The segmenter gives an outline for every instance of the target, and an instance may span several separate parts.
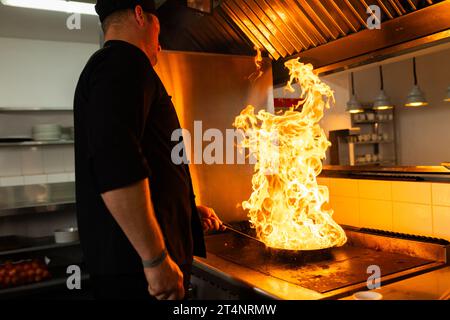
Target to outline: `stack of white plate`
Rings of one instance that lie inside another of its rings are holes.
[[[61,136],[61,131],[62,129],[60,125],[56,124],[41,124],[33,126],[32,131],[33,139],[39,141],[44,141],[59,140]]]

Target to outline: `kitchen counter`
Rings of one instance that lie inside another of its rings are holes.
[[[201,270],[210,274],[213,273],[224,281],[228,281],[236,287],[245,287],[249,288],[258,296],[262,298],[274,299],[299,300],[314,300],[327,299],[326,295],[301,287],[279,279],[274,278],[225,260],[213,254],[208,253],[208,259],[200,258],[195,258],[194,265],[194,269]],[[449,300],[450,298],[450,266],[386,285],[381,284],[381,288],[375,291],[383,294],[383,299],[388,300],[439,300],[446,292]],[[352,294],[340,300],[353,300]]]
[[[269,277],[259,272],[253,270],[225,260],[213,254],[209,253],[207,259],[195,257],[193,274],[198,274],[203,272],[208,274],[208,277],[213,275],[225,282],[229,283],[235,287],[253,291],[254,297],[258,296],[262,298],[274,299],[299,300],[314,300],[323,299],[324,295],[316,292],[273,277]]]
[[[416,237],[404,237],[367,232],[360,230],[346,230],[348,240],[346,246],[335,248],[330,256],[326,255],[321,257],[319,252],[315,253],[313,260],[304,263],[293,260],[273,259],[264,255],[264,247],[256,241],[235,233],[217,233],[206,236],[207,258],[195,258],[192,273],[199,291],[197,299],[222,299],[227,296],[236,299],[271,299],[304,300],[339,299],[352,299],[352,294],[359,291],[366,291],[367,266],[377,264],[383,270],[381,294],[387,299],[439,299],[450,287],[450,267],[445,264],[447,244],[434,242],[430,239],[420,239]]]
[[[450,267],[446,267],[441,269],[433,271],[407,279],[386,285],[381,284],[381,288],[376,290],[375,291],[383,295],[383,300],[436,300],[441,299],[445,296],[448,301],[450,298]],[[343,300],[352,300],[353,296],[349,296],[342,299]]]
[[[53,212],[61,210],[75,210],[75,182],[65,182],[63,183],[56,183],[14,186],[10,187],[0,187],[0,217],[23,214],[34,213],[42,213]]]
[[[349,166],[329,165],[324,165],[320,177],[348,178],[357,179],[374,179],[389,180],[412,181],[422,181],[437,182],[450,183],[450,169],[444,166],[396,166],[392,167],[376,166]]]

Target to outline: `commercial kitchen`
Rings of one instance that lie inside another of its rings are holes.
[[[162,51],[155,69],[171,97],[182,126],[197,202],[211,206],[226,226],[226,230],[205,233],[207,257],[194,257],[188,300],[220,299],[332,300],[450,300],[450,1],[426,0],[157,0],[156,5],[161,28],[160,40]],[[92,299],[90,276],[86,271],[77,230],[75,186],[73,96],[80,73],[90,56],[103,45],[104,39],[92,1],[38,1],[0,0],[0,299]],[[227,134],[236,128],[246,133],[244,140],[236,141]]]

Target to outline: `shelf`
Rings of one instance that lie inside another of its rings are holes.
[[[74,140],[60,140],[56,141],[36,141],[16,142],[10,142],[12,143],[6,142],[0,143],[0,147],[26,147],[41,146],[62,145],[69,145],[74,144]]]
[[[38,238],[31,238],[11,236],[12,237],[7,237],[12,239],[9,245],[9,249],[14,247],[14,242],[16,242],[17,248],[0,251],[0,257],[9,255],[20,254],[30,252],[42,251],[54,249],[63,248],[74,246],[77,246],[81,243],[78,241],[67,243],[56,243],[53,236],[42,237]],[[3,248],[8,248],[8,245],[3,244]],[[9,240],[5,240],[6,243]],[[5,237],[2,238],[5,239]]]
[[[29,214],[36,214],[49,213],[61,211],[66,210],[76,210],[75,200],[70,200],[58,202],[50,203],[38,204],[40,203],[34,204],[30,204],[26,206],[21,207],[4,209],[0,208],[0,217],[6,217],[22,215]]]
[[[68,291],[66,286],[68,274],[66,273],[67,267],[49,267],[49,270],[53,278],[35,283],[27,284],[9,288],[0,289],[0,299],[7,299],[17,297],[23,297],[23,294],[38,294],[43,291],[47,291],[49,289],[61,287]],[[82,288],[84,285],[82,284],[90,280],[89,274],[82,272],[81,276]]]
[[[353,121],[354,124],[368,124],[385,123],[389,123],[394,121],[392,120],[385,120],[377,121],[375,120],[371,121],[368,120],[364,121]]]
[[[4,289],[0,289],[0,298],[4,298],[3,296],[12,294],[16,293],[20,293],[53,287],[66,286],[67,279],[67,275],[43,281],[36,283],[9,288]],[[89,280],[89,275],[85,274],[81,274],[81,281],[83,282]]]
[[[63,108],[43,108],[39,107],[33,108],[22,108],[4,107],[0,107],[0,113],[15,113],[42,112],[73,112],[73,109]]]
[[[356,145],[371,144],[389,144],[394,142],[391,140],[387,140],[389,141],[371,141],[355,142],[351,142]]]
[[[21,186],[1,187],[0,190],[0,217],[34,213],[39,214],[67,210],[75,210],[75,205],[76,201],[75,194],[75,182],[64,182],[62,183],[52,183]]]
[[[355,163],[355,166],[364,166],[377,165],[388,164],[392,164],[395,162],[393,161],[378,161],[376,162],[371,162],[359,163]]]

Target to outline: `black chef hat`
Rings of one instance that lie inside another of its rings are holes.
[[[153,0],[98,0],[95,6],[95,10],[99,16],[100,21],[103,22],[105,18],[111,14],[116,11],[127,9],[134,9],[138,4],[142,7],[145,12],[148,12],[156,15],[156,9],[155,4]]]

